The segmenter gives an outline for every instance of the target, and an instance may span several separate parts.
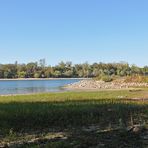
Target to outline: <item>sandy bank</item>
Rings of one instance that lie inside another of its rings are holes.
[[[148,87],[148,83],[131,83],[119,82],[121,81],[117,82],[106,82],[102,81],[88,80],[83,80],[81,81],[67,85],[66,87],[65,85],[65,88],[70,89],[76,89],[91,90],[104,90],[108,89],[106,90],[111,89],[111,90],[118,89],[126,89],[136,87]]]

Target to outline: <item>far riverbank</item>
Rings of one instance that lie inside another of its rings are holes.
[[[10,79],[0,79],[0,81],[10,81],[19,80],[17,81],[22,80],[69,80],[67,79],[76,80],[86,80],[90,79],[90,80],[93,78],[14,78]]]

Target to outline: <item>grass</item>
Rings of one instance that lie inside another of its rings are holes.
[[[0,96],[0,103],[4,103],[19,102],[19,103],[22,102],[58,102],[75,101],[88,101],[97,100],[99,101],[101,99],[118,99],[121,97],[125,99],[126,97],[127,99],[134,98],[148,98],[148,89],[146,88],[137,88],[139,89],[123,90],[112,90],[96,91],[98,92],[92,91],[86,91],[78,92],[80,91],[75,92],[71,92],[53,93],[33,94],[31,95],[23,95],[5,96]]]
[[[74,134],[76,130],[81,131],[81,127],[87,127],[91,125],[96,125],[100,127],[100,129],[112,128],[120,126],[122,121],[122,126],[126,127],[135,124],[141,124],[145,123],[147,126],[148,120],[148,102],[139,100],[140,101],[134,101],[130,98],[148,98],[148,92],[146,88],[136,89],[131,91],[127,90],[102,91],[96,92],[70,92],[58,93],[40,94],[28,95],[6,96],[0,96],[0,128],[1,140],[7,141],[11,141],[13,138],[16,139],[19,137],[17,133],[27,133],[39,131],[58,130],[63,131],[68,128],[70,135],[68,139],[73,139],[76,135]],[[53,141],[48,143],[48,145],[55,145],[51,147],[58,145],[66,145],[70,146],[69,141],[65,143],[64,141]],[[82,134],[75,142],[79,145],[86,143],[80,137],[86,136],[82,131]],[[88,136],[88,139],[94,137]],[[73,142],[73,140],[70,141]]]

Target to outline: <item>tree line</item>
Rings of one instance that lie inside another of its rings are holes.
[[[61,62],[57,65],[53,66],[46,66],[45,58],[38,61],[40,62],[31,62],[27,64],[20,64],[17,62],[16,62],[13,64],[0,64],[0,78],[80,78],[84,77],[87,78],[96,77],[102,75],[106,75],[111,76],[115,75],[120,76],[128,76],[137,74],[140,75],[148,75],[148,66],[146,66],[142,67],[142,68],[135,65],[128,65],[130,64],[124,62],[116,63],[97,63],[89,64],[86,62],[82,64],[72,64],[72,62]]]

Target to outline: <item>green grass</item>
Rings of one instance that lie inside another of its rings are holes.
[[[90,100],[90,101],[94,100],[107,99],[118,99],[122,96],[123,99],[128,98],[126,99],[135,98],[148,98],[148,89],[144,88],[141,88],[137,89],[130,89],[133,91],[127,90],[113,90],[97,91],[99,92],[92,91],[72,92],[53,93],[51,93],[36,94],[28,95],[23,95],[5,96],[0,96],[0,103],[4,103],[19,102],[19,103],[22,102],[58,102],[75,101],[82,101],[82,100],[86,101]]]
[[[141,118],[141,114],[146,114],[147,103],[139,101],[138,102],[128,100],[129,98],[140,97],[145,94],[145,96],[147,91],[144,90],[139,93],[138,91],[131,92],[127,90],[122,91],[111,91],[89,92],[73,92],[57,93],[43,94],[29,95],[7,96],[0,96],[0,127],[8,128],[12,128],[16,130],[19,130],[23,128],[38,128],[54,126],[64,127],[75,126],[87,125],[96,123],[104,125],[108,122],[113,122],[117,123],[121,117],[124,122],[128,119],[131,114],[137,118]]]
[[[126,127],[134,123],[135,124],[143,123],[148,124],[148,101],[133,101],[129,99],[134,98],[148,98],[148,93],[147,89],[143,89],[131,91],[127,90],[90,92],[70,92],[58,93],[40,94],[28,95],[6,96],[0,96],[0,134],[4,137],[12,134],[13,133],[31,131],[43,130],[51,128],[54,129],[65,129],[80,128],[86,126],[93,125],[97,125],[104,129],[110,126],[115,127],[120,126],[121,122]]]

